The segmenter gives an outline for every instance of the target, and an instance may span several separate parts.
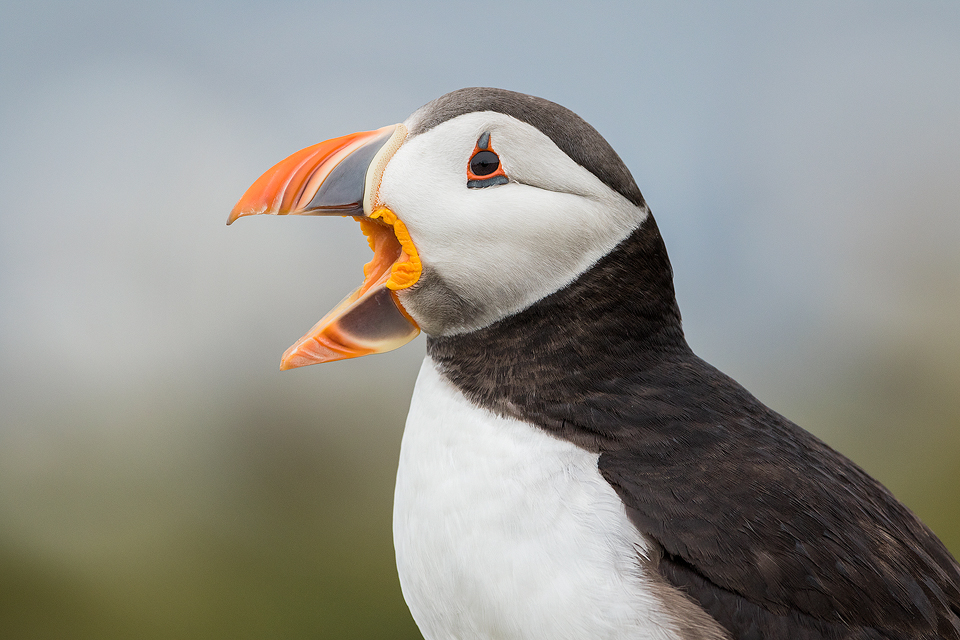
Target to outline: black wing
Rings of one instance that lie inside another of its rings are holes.
[[[667,358],[635,380],[617,382],[618,392],[587,401],[605,404],[603,413],[593,413],[593,430],[603,432],[599,470],[621,496],[636,527],[664,547],[660,572],[672,584],[687,592],[738,638],[960,638],[960,567],[933,533],[883,487],[852,462],[755,399],[737,383],[690,353]]]

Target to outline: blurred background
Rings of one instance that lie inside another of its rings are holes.
[[[423,350],[423,338],[396,353],[279,373],[279,354],[359,282],[370,251],[353,220],[250,217],[227,229],[226,215],[246,188],[275,161],[322,139],[397,122],[431,98],[467,85],[499,86],[549,98],[578,112],[608,139],[631,168],[660,225],[672,258],[688,338],[695,350],[770,404],[865,467],[922,517],[957,556],[960,549],[960,4],[953,2],[678,3],[674,2],[212,2],[40,2],[0,4],[0,544],[0,638],[418,638],[395,576],[390,528],[393,479],[404,417]]]

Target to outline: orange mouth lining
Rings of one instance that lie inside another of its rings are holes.
[[[389,208],[381,207],[373,212],[369,218],[356,218],[360,223],[362,231],[367,238],[369,245],[374,252],[374,258],[364,266],[364,282],[358,293],[362,294],[374,284],[380,281],[389,268],[391,274],[385,284],[386,288],[394,291],[410,287],[418,281],[422,272],[422,264],[417,251],[403,222]]]

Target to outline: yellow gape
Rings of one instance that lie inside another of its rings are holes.
[[[400,256],[392,265],[390,278],[385,284],[386,288],[394,291],[410,287],[419,280],[422,270],[422,264],[415,246],[412,241],[404,223],[389,208],[381,207],[370,214],[369,219],[358,218],[363,232],[366,237],[371,248],[375,253],[375,258],[363,268],[366,277],[370,268],[375,268],[378,235],[377,230],[383,226],[371,220],[379,220],[392,227],[393,233],[400,245],[402,252]]]

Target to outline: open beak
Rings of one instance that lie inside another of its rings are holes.
[[[364,268],[365,279],[362,285],[348,296],[283,354],[281,370],[389,351],[407,343],[419,334],[420,329],[399,302],[396,291],[413,285],[420,278],[421,264],[415,247],[402,221],[389,209],[378,203],[378,190],[384,168],[406,137],[404,125],[392,125],[376,130],[335,138],[304,149],[281,161],[261,176],[246,192],[231,212],[227,225],[243,216],[259,214],[289,215],[330,215],[351,216],[358,220],[375,256]]]

